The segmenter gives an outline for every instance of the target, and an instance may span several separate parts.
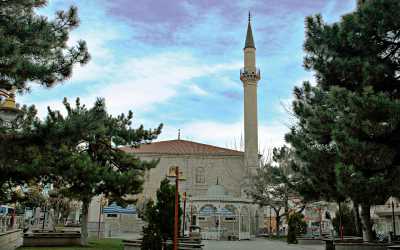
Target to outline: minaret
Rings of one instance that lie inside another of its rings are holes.
[[[245,159],[245,166],[249,172],[249,174],[255,174],[258,166],[258,131],[257,108],[257,85],[260,78],[260,72],[256,65],[256,49],[254,43],[251,24],[251,16],[249,12],[247,32],[244,50],[244,68],[241,69],[240,74],[240,78],[243,83],[244,91],[244,119]]]

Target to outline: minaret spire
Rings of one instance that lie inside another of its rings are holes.
[[[245,48],[255,48],[255,46],[252,32],[251,21],[251,14],[249,11],[248,22],[247,33],[246,35]]]

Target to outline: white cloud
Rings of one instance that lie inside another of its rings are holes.
[[[158,139],[161,140],[167,140],[176,139],[178,129],[181,129],[181,138],[184,139],[224,147],[235,148],[235,143],[239,148],[241,138],[244,138],[243,131],[243,121],[239,121],[234,123],[230,123],[211,121],[195,121],[182,124],[180,127],[170,126],[165,126],[162,133]],[[260,124],[259,129],[259,150],[261,153],[274,147],[278,147],[284,145],[284,136],[289,130],[284,124],[278,123],[274,123],[270,124]]]
[[[112,62],[108,67],[113,70],[102,70],[101,66],[94,64],[95,72],[90,72],[92,75],[78,76],[83,72],[78,70],[74,73],[76,77],[71,80],[87,78],[88,82],[91,76],[100,79],[104,79],[102,84],[90,86],[90,94],[86,95],[79,93],[67,96],[71,101],[80,95],[82,103],[91,105],[97,97],[105,97],[109,111],[114,114],[128,111],[130,109],[140,113],[157,107],[156,105],[166,101],[179,94],[185,83],[197,77],[205,76],[237,68],[237,63],[217,64],[211,65],[202,63],[194,59],[190,54],[177,52],[178,53],[162,53],[121,61],[117,64]],[[61,103],[62,97],[58,97],[57,99],[36,103],[39,109],[41,115],[45,114],[47,105],[53,106],[57,103]],[[207,93],[198,86],[193,85],[189,88],[197,94],[203,95]]]
[[[196,95],[203,96],[209,95],[208,94],[208,92],[200,87],[196,84],[190,84],[189,86],[188,84],[188,89],[193,93]]]
[[[155,105],[166,101],[174,96],[178,95],[185,83],[197,77],[205,76],[220,71],[229,70],[235,67],[235,63],[209,65],[203,64],[193,59],[191,54],[179,53],[163,53],[140,58],[130,59],[118,66],[112,81],[108,83],[105,87],[93,94],[95,96],[100,96],[105,97],[109,105],[110,111],[114,111],[121,112],[127,109],[131,109],[143,111],[155,108]],[[192,85],[191,90],[203,95],[207,93],[198,86]]]

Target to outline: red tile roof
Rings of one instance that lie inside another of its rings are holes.
[[[167,141],[163,141],[140,145],[139,147],[125,147],[121,148],[123,151],[128,152],[140,154],[169,154],[192,155],[219,155],[240,156],[244,154],[243,152],[235,150],[204,144],[190,141],[182,140],[169,140]]]

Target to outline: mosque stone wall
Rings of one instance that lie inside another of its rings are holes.
[[[246,173],[244,167],[243,156],[215,156],[209,155],[205,156],[187,155],[138,155],[141,160],[149,160],[160,159],[160,161],[156,168],[150,170],[146,173],[145,178],[144,189],[140,199],[155,199],[156,192],[159,187],[160,183],[165,177],[169,171],[170,168],[174,166],[179,166],[186,180],[186,181],[180,183],[180,192],[187,192],[188,195],[197,196],[205,195],[210,186],[216,184],[218,177],[218,182],[224,185],[224,186],[229,193],[236,197],[240,197],[241,193],[241,185]]]

